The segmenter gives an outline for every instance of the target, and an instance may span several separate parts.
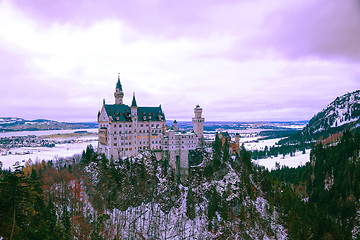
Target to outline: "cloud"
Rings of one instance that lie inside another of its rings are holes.
[[[254,42],[254,48],[258,44],[270,48],[274,48],[281,53],[290,58],[299,58],[314,57],[327,59],[331,58],[352,61],[360,62],[360,2],[357,0],[336,0],[332,1],[322,0],[316,0],[312,1],[291,1],[291,3],[267,16],[265,20],[263,28],[265,30],[263,37]]]
[[[318,8],[321,1],[300,4],[299,0],[256,1],[196,2],[195,5],[188,2],[146,1],[117,2],[108,0],[102,3],[95,1],[56,1],[51,5],[39,0],[27,1],[0,1],[0,59],[1,83],[7,90],[1,89],[0,104],[0,116],[16,116],[28,118],[50,118],[63,121],[94,121],[105,97],[107,103],[112,103],[117,74],[121,71],[121,79],[125,93],[125,103],[130,104],[133,91],[135,90],[138,104],[144,106],[155,106],[162,105],[168,119],[190,120],[196,103],[204,108],[204,116],[209,120],[307,120],[337,96],[360,88],[360,67],[355,58],[339,47],[331,55],[318,49],[321,40],[315,30],[321,27],[327,30],[326,46],[343,41],[341,37],[336,41],[331,39],[332,27],[307,23],[307,27],[301,26],[305,16]],[[333,13],[336,5],[332,5],[319,16],[310,18],[328,19]],[[356,16],[349,26],[356,26]],[[301,37],[296,38],[296,31],[296,27]],[[311,29],[305,39],[307,28]],[[352,11],[345,7],[345,11]]]

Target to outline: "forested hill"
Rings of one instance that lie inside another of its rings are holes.
[[[340,97],[338,97],[332,102],[324,109],[320,112],[315,115],[304,128],[302,131],[289,138],[289,140],[283,142],[296,142],[303,141],[318,140],[320,136],[327,137],[332,134],[344,131],[346,129],[355,130],[360,127],[360,89],[351,93],[348,93]]]
[[[333,136],[315,145],[311,153],[311,162],[305,166],[294,169],[284,168],[280,170],[272,171],[272,175],[280,179],[283,184],[290,186],[294,189],[301,198],[306,199],[308,207],[318,212],[317,218],[323,219],[321,229],[334,229],[327,234],[327,239],[360,239],[360,140],[360,134],[345,131],[340,141],[338,139],[342,134]]]

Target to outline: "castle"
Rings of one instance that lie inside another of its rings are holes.
[[[131,106],[125,105],[123,101],[124,94],[119,75],[114,94],[115,100],[115,104],[105,104],[105,99],[97,117],[99,129],[98,152],[103,153],[108,158],[114,158],[135,156],[144,151],[153,151],[158,159],[165,157],[169,158],[169,164],[181,174],[186,174],[188,170],[188,156],[189,150],[194,150],[202,146],[204,142],[204,119],[202,116],[202,109],[198,104],[194,110],[195,115],[192,119],[193,125],[193,131],[180,131],[175,120],[172,127],[167,127],[164,113],[160,105],[157,107],[138,107],[134,93],[133,96]]]

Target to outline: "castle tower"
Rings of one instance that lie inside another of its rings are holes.
[[[124,104],[123,103],[123,99],[124,95],[122,88],[122,86],[120,82],[120,74],[118,74],[118,80],[116,86],[116,88],[114,94],[115,100],[115,104],[120,105]]]
[[[202,146],[203,141],[204,123],[205,118],[202,118],[202,109],[198,104],[194,109],[195,116],[196,117],[192,118],[193,125],[193,129],[195,133],[199,139],[199,142]]]
[[[238,133],[236,133],[235,138],[235,148],[236,152],[238,152],[239,154],[240,150],[240,137]]]

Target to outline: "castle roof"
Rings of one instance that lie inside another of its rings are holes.
[[[123,104],[124,105],[110,104],[105,104],[104,107],[106,112],[110,119],[110,117],[111,117],[113,121],[127,122],[131,122],[131,107],[127,105]],[[162,111],[161,106],[157,107],[138,107],[137,112],[138,117],[138,121],[163,121],[165,120],[165,116],[163,112]]]

